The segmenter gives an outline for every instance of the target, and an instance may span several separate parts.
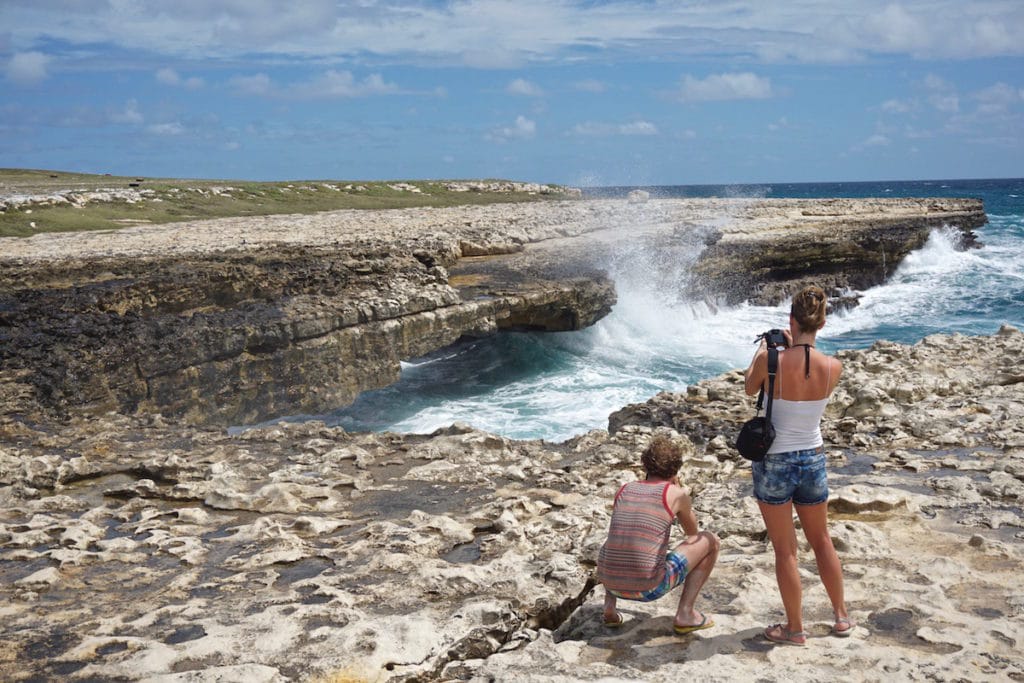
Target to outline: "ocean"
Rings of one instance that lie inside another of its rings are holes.
[[[607,428],[607,416],[624,405],[644,401],[660,391],[684,391],[689,384],[748,364],[758,333],[788,324],[788,302],[772,307],[746,305],[718,308],[665,296],[644,277],[644,258],[628,258],[609,265],[618,293],[618,302],[610,315],[583,331],[561,333],[506,333],[462,343],[402,364],[402,378],[396,385],[364,394],[353,405],[313,418],[354,431],[390,431],[425,434],[458,421],[515,439],[544,439],[555,443],[596,428]],[[631,189],[644,189],[654,197],[716,197],[813,198],[844,197],[977,197],[983,199],[989,223],[976,231],[983,248],[957,251],[953,233],[937,230],[923,248],[910,254],[886,284],[861,292],[860,306],[831,316],[817,340],[824,351],[865,348],[881,339],[912,344],[933,333],[994,334],[1003,323],[1024,329],[1024,179],[996,179],[710,186],[686,186],[590,188],[583,192],[586,197],[624,197]]]

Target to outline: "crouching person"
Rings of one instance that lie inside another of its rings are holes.
[[[605,587],[603,618],[606,626],[620,626],[624,620],[616,608],[618,599],[648,602],[662,597],[681,583],[683,588],[673,622],[675,633],[684,634],[713,626],[714,622],[709,616],[695,609],[695,601],[718,559],[719,539],[708,531],[699,531],[690,496],[680,485],[677,477],[682,461],[680,448],[668,438],[658,436],[653,438],[640,457],[647,479],[624,484],[616,494],[608,536],[598,555],[597,578]],[[678,520],[687,538],[669,551],[671,527]]]

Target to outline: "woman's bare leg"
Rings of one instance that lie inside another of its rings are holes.
[[[774,551],[776,576],[787,620],[786,629],[794,633],[803,631],[802,618],[802,588],[799,573],[797,555],[797,543],[793,518],[793,506],[791,502],[777,505],[758,502]]]
[[[805,535],[814,553],[820,578],[831,602],[836,620],[848,619],[844,595],[844,586],[841,563],[833,544],[828,530],[827,509],[827,501],[816,505],[796,505],[796,511],[801,523]]]

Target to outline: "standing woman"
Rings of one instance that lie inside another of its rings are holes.
[[[854,626],[846,610],[841,565],[828,531],[827,508],[828,492],[825,455],[819,421],[841,374],[841,362],[814,349],[817,332],[825,325],[826,295],[820,287],[808,286],[793,297],[788,330],[784,330],[788,348],[779,351],[772,416],[776,437],[764,460],[752,463],[754,490],[775,554],[776,575],[786,615],[787,622],[769,626],[764,632],[765,638],[778,643],[805,646],[807,636],[802,623],[802,590],[798,567],[796,534],[793,513],[794,506],[806,538],[814,552],[819,575],[833,607],[835,621],[831,634],[842,637],[850,636]],[[767,379],[767,343],[763,340],[745,373],[745,390],[748,395],[756,394]]]

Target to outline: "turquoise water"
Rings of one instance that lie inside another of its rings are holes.
[[[400,383],[362,396],[354,405],[316,418],[353,430],[425,433],[458,421],[513,438],[538,438],[560,441],[595,428],[606,428],[608,415],[626,404],[643,401],[661,390],[682,391],[688,384],[748,364],[758,332],[787,324],[788,302],[776,307],[749,306],[713,309],[701,303],[669,298],[646,277],[655,255],[638,252],[609,265],[620,298],[612,313],[589,329],[568,333],[508,333],[464,343],[404,364]],[[881,338],[911,344],[932,333],[992,334],[1004,323],[1024,327],[1024,179],[869,183],[792,184],[736,186],[683,186],[644,188],[656,197],[866,197],[931,196],[982,197],[990,222],[977,232],[983,248],[958,252],[952,232],[937,231],[923,248],[909,255],[888,283],[862,292],[860,306],[832,317],[818,339],[822,349],[865,348]],[[586,191],[589,196],[624,196],[631,188],[596,188]]]

